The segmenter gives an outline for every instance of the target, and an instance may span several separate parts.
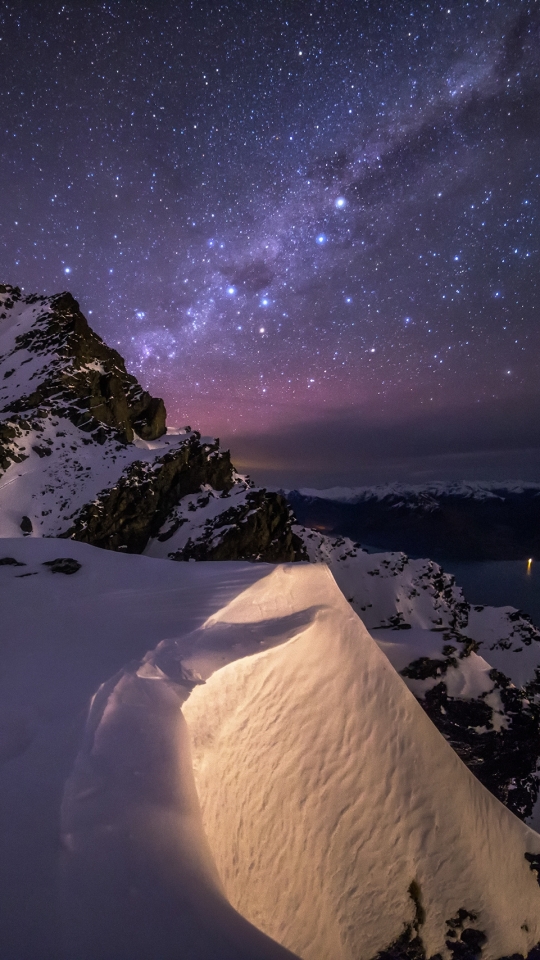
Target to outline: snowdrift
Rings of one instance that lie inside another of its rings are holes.
[[[193,738],[194,763],[204,825],[227,894],[234,906],[256,925],[307,960],[366,960],[400,937],[418,915],[410,890],[422,904],[420,934],[428,956],[445,952],[450,920],[462,909],[474,918],[467,925],[486,934],[485,958],[527,953],[540,937],[540,889],[523,854],[540,852],[540,837],[515,818],[478,783],[439,734],[339,592],[326,567],[286,565],[256,584],[210,620],[238,629],[300,610],[311,610],[311,619],[288,644],[226,666],[193,692],[183,709]]]
[[[346,537],[330,538],[310,529],[295,527],[304,540],[310,561],[327,563],[346,599],[445,738],[479,780],[505,805],[537,831],[540,826],[540,632],[525,613],[510,607],[471,606],[454,579],[432,560],[408,558],[404,553],[369,554]]]
[[[342,595],[327,568],[318,564],[174,563],[45,538],[3,540],[0,570],[2,655],[0,728],[1,774],[0,937],[2,960],[141,960],[185,957],[191,960],[279,960],[293,954],[307,960],[370,958],[400,938],[432,956],[476,945],[486,960],[527,952],[540,940],[540,887],[525,855],[540,856],[540,836],[518,820],[481,786],[442,738]]]

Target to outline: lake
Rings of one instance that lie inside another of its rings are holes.
[[[529,570],[527,562],[517,561],[460,562],[454,561],[446,561],[441,564],[445,571],[454,575],[458,585],[462,587],[465,598],[471,603],[499,606],[511,605],[529,614],[536,625],[540,625],[540,562],[533,561]]]

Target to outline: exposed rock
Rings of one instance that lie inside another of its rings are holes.
[[[529,863],[531,870],[537,872],[537,881],[540,886],[540,855],[525,853],[525,858]]]
[[[99,422],[115,428],[125,442],[133,441],[134,431],[144,440],[153,440],[165,434],[166,411],[162,399],[153,398],[141,388],[135,377],[127,373],[123,359],[115,350],[107,346],[89,326],[76,301],[69,292],[48,299],[40,298],[44,308],[30,328],[15,337],[16,349],[24,348],[31,353],[52,358],[46,377],[29,393],[16,398],[5,406],[3,410],[18,414],[46,405],[49,411],[68,416],[76,426],[90,431],[95,429]],[[10,293],[13,301],[13,288],[4,285],[0,291]],[[26,304],[32,298],[24,298]]]
[[[19,289],[5,285],[0,286],[0,472],[6,477],[0,488],[0,531],[3,536],[32,535],[71,538],[109,549],[142,552],[155,537],[158,545],[170,539],[167,549],[177,559],[254,559],[284,561],[306,558],[301,541],[292,533],[289,507],[281,496],[257,489],[234,471],[228,451],[221,451],[218,441],[204,441],[191,427],[167,432],[163,400],[151,397],[126,370],[123,359],[92,331],[71,294],[65,293],[50,298],[22,295]],[[174,532],[182,526],[186,542],[180,543]],[[212,496],[211,519],[204,510]],[[17,482],[24,476],[33,478],[27,483]],[[15,519],[13,507],[14,499],[19,513]]]
[[[540,632],[527,615],[510,607],[498,608],[467,604],[453,577],[431,560],[413,560],[400,553],[369,554],[346,537],[332,538],[298,526],[293,529],[301,536],[312,560],[326,561],[342,590],[431,719],[469,769],[503,803],[522,820],[531,820],[540,791]],[[526,669],[518,664],[525,659]]]
[[[425,921],[425,912],[423,908],[420,887],[414,879],[409,886],[409,894],[414,903],[415,911],[415,918],[412,924],[408,924],[401,935],[389,947],[377,954],[375,960],[426,960],[426,953],[424,944],[421,937],[421,928]]]
[[[206,538],[195,542],[189,540],[185,547],[176,553],[168,553],[169,558],[175,560],[211,560],[240,559],[261,560],[273,563],[308,559],[302,541],[291,530],[288,504],[281,495],[263,490],[252,490],[247,494],[245,502],[241,506],[227,510],[213,522],[208,523]]]
[[[67,575],[71,575],[77,572],[81,567],[81,563],[72,558],[67,557],[65,558],[57,558],[54,560],[44,562],[43,566],[48,566],[53,573],[62,573]]]
[[[490,676],[501,699],[507,724],[496,730],[493,726],[493,710],[482,695],[474,699],[461,699],[448,696],[445,682],[439,683],[419,698],[421,704],[456,752],[483,784],[519,817],[525,819],[531,816],[539,793],[538,760],[540,756],[540,706],[532,690],[535,681],[521,689],[516,688],[500,671],[491,670]]]
[[[133,553],[141,552],[151,536],[156,534],[171,510],[185,495],[198,491],[206,482],[220,490],[229,489],[233,484],[233,470],[228,452],[221,452],[216,445],[201,445],[199,433],[195,433],[177,449],[148,463],[136,460],[122,475],[116,485],[100,492],[95,500],[80,511],[73,525],[62,535],[109,549],[124,549]]]

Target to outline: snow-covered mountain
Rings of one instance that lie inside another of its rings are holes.
[[[297,533],[303,537],[311,561],[327,563],[342,592],[440,731],[477,777],[518,816],[540,828],[540,632],[527,615],[511,607],[471,606],[452,577],[432,560],[412,560],[402,553],[369,554],[347,538],[330,538],[315,531],[297,527]]]
[[[454,497],[462,499],[473,499],[478,501],[491,500],[503,500],[509,496],[530,493],[540,497],[540,483],[535,483],[512,480],[508,481],[439,481],[426,484],[412,484],[394,483],[377,486],[349,487],[337,486],[325,489],[303,488],[296,491],[307,498],[331,500],[339,502],[359,503],[368,500],[382,501],[391,499],[396,505],[407,505],[411,509],[431,511],[437,508],[437,500],[444,497]]]
[[[382,549],[401,550],[418,555],[432,556],[445,560],[507,560],[540,557],[540,483],[504,482],[454,482],[419,485],[392,484],[378,487],[334,488],[319,490],[310,488],[288,491],[286,495],[301,523],[331,533],[348,536]]]
[[[49,536],[70,538],[112,549],[139,552],[153,542],[157,553],[174,554],[174,559],[262,558],[273,561],[294,560],[302,555],[302,547],[291,532],[288,506],[282,496],[253,488],[249,481],[235,473],[228,453],[213,439],[203,439],[189,428],[167,431],[164,401],[149,396],[126,370],[122,358],[91,330],[73,297],[67,293],[52,297],[23,296],[18,288],[0,285],[0,536]]]
[[[167,960],[278,960],[294,954],[304,960],[369,960],[374,957],[492,959],[517,955],[537,960],[540,937],[540,835],[521,822],[480,784],[441,736],[357,616],[324,564],[174,563],[46,538],[18,538],[1,542],[9,562],[0,563],[3,641],[0,693],[2,729],[0,916],[1,960],[146,960],[149,956]]]
[[[540,959],[540,664],[540,630],[513,608],[472,607],[438,564],[397,553],[368,554],[354,541],[295,525],[285,497],[256,488],[234,471],[228,452],[189,428],[167,431],[164,406],[127,374],[122,358],[92,332],[71,295],[25,298],[17,288],[0,286],[0,880],[0,953],[3,960],[282,960],[417,960]],[[506,500],[482,484],[401,503],[392,516],[435,516],[448,497],[479,505]],[[531,485],[508,496],[537,502],[539,489]],[[385,496],[364,498],[388,508]],[[225,562],[167,563],[169,559]]]

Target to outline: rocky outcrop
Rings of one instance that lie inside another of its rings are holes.
[[[151,538],[157,537],[162,525],[175,525],[169,515],[185,497],[208,487],[226,497],[237,481],[228,451],[221,451],[218,444],[202,444],[196,431],[179,449],[157,458],[151,463],[136,461],[122,476],[115,486],[100,493],[94,502],[87,505],[79,512],[73,525],[62,536],[109,549],[138,553],[143,551]],[[166,554],[173,560],[230,560],[243,559],[282,562],[306,559],[301,540],[292,533],[288,504],[279,495],[247,487],[241,505],[227,508],[208,524],[182,549]]]
[[[51,297],[23,296],[19,288],[0,284],[0,473],[5,474],[0,489],[0,536],[54,536],[75,539],[107,549],[143,552],[150,541],[165,543],[171,559],[257,559],[280,562],[305,558],[301,540],[292,533],[290,508],[282,497],[259,490],[235,472],[228,452],[220,449],[218,441],[206,441],[190,428],[167,431],[164,401],[150,396],[126,370],[123,358],[91,329],[71,293]],[[182,526],[185,543],[173,535]],[[212,497],[211,515],[204,511]]]
[[[292,532],[290,512],[287,502],[281,495],[263,490],[252,490],[247,493],[244,503],[236,507],[231,507],[213,521],[209,521],[206,527],[205,536],[194,541],[190,538],[185,546],[175,553],[168,553],[169,558],[175,560],[234,560],[238,559],[261,560],[270,563],[307,560],[307,555],[302,540]]]
[[[228,451],[220,451],[217,444],[200,444],[200,434],[194,432],[179,448],[158,457],[149,463],[137,460],[123,473],[115,485],[100,492],[93,502],[84,506],[77,516],[73,525],[62,536],[109,549],[124,549],[132,553],[142,552],[151,536],[155,536],[173,508],[187,494],[196,493],[205,483],[220,491],[228,491],[234,484],[233,469]]]
[[[30,392],[15,398],[4,407],[4,411],[19,414],[45,407],[48,411],[69,417],[76,426],[88,433],[96,431],[100,424],[115,428],[123,441],[132,442],[135,432],[144,440],[155,440],[166,432],[166,412],[162,399],[152,397],[140,387],[135,377],[127,373],[123,359],[118,352],[108,346],[89,326],[76,301],[69,292],[50,298],[22,298],[20,289],[0,284],[0,294],[7,294],[0,317],[6,319],[8,304],[12,309],[18,301],[28,304],[36,303],[44,307],[30,327],[16,336],[13,357],[15,361],[17,350],[24,349],[33,354],[51,359],[47,375],[38,381]]]
[[[498,730],[493,727],[493,712],[484,695],[471,700],[449,696],[444,672],[440,681],[418,699],[426,712],[460,757],[483,784],[517,816],[525,821],[532,816],[539,792],[538,762],[540,757],[540,705],[537,700],[540,689],[540,672],[537,668],[537,679],[525,684],[523,688],[516,688],[503,673],[494,669],[488,674],[503,705],[505,724]],[[404,669],[401,674],[410,676]]]

